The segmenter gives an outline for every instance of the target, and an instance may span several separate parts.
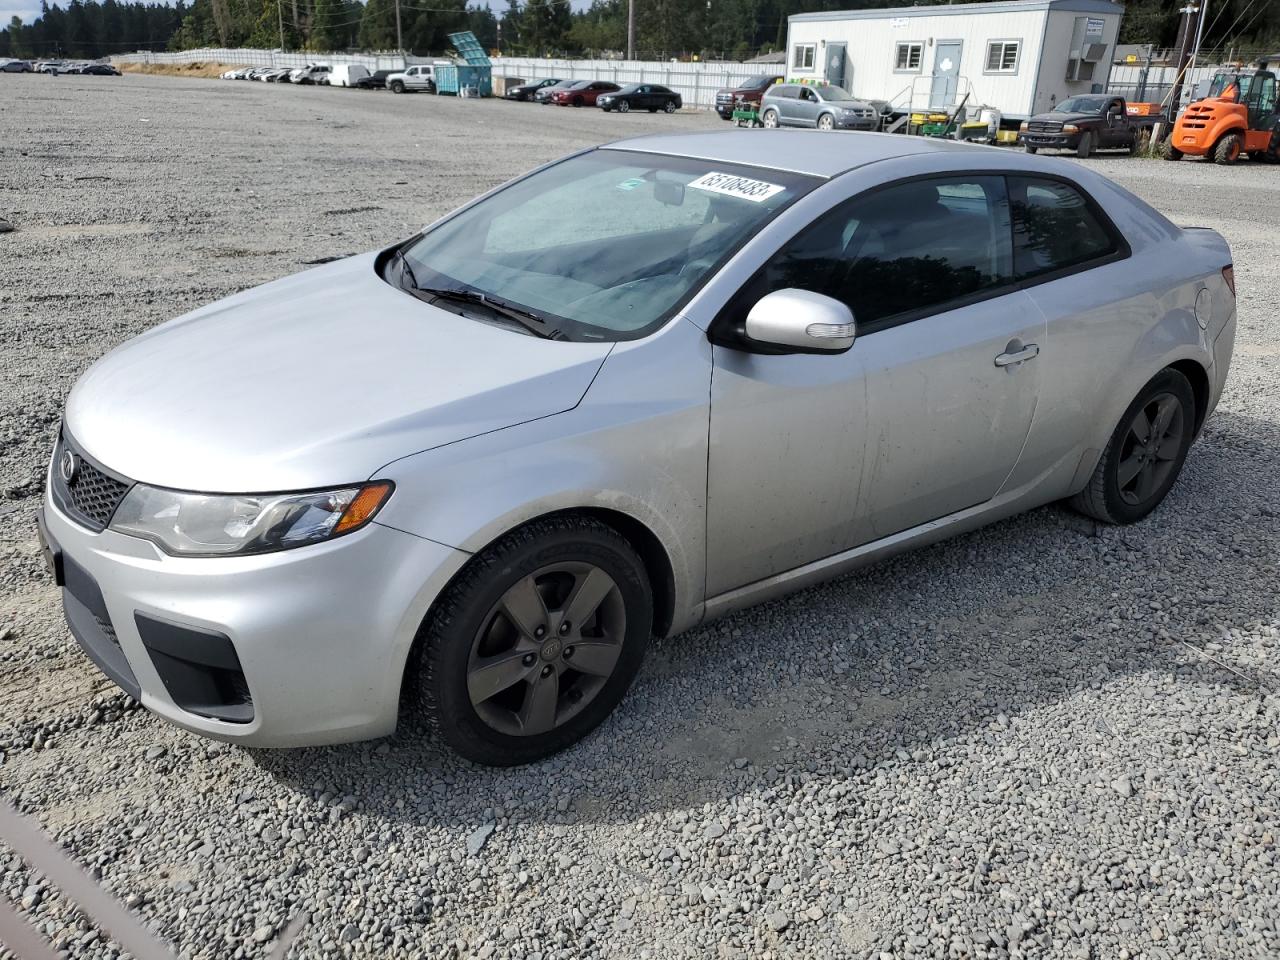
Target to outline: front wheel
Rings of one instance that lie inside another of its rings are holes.
[[[1182,151],[1179,150],[1166,141],[1162,149],[1162,154],[1165,160],[1172,161],[1178,161],[1182,159],[1184,155]]]
[[[1033,155],[1037,153],[1038,149],[1035,145],[1029,144],[1025,144],[1025,152]]]
[[[1093,148],[1093,135],[1091,131],[1087,131],[1082,134],[1077,146],[1077,157],[1081,159],[1086,159],[1091,156]]]
[[[618,102],[618,111],[621,113],[625,113],[630,111],[630,104],[627,100],[623,100]]]
[[[397,80],[392,82],[390,86],[392,93],[397,94],[401,94],[405,92],[405,87],[403,83]]]
[[[674,100],[668,100],[663,107],[664,113],[671,114],[677,111],[677,106]]]
[[[1241,154],[1243,145],[1242,138],[1239,133],[1232,132],[1222,137],[1214,149],[1212,156],[1215,163],[1225,165],[1233,164],[1238,160]]]
[[[584,100],[580,97],[575,97],[572,102],[572,106],[576,108],[583,106]]]
[[[824,114],[818,118],[817,127],[819,130],[826,131],[832,131],[834,128],[834,118],[829,114]]]
[[[1107,523],[1128,524],[1140,520],[1157,507],[1173,486],[1181,470],[1194,437],[1196,413],[1194,394],[1186,377],[1177,370],[1166,368],[1145,386],[1126,411],[1112,435],[1086,488],[1071,499],[1071,506],[1082,513]]]
[[[429,723],[458,754],[482,764],[505,766],[535,761],[570,746],[598,726],[622,699],[639,669],[652,629],[653,599],[645,567],[630,544],[611,527],[587,517],[565,515],[537,521],[512,533],[474,557],[440,599],[419,633],[414,664],[420,704]]]

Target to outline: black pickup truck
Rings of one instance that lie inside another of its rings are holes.
[[[1102,94],[1071,97],[1056,105],[1052,111],[1036,115],[1020,125],[1019,140],[1030,154],[1046,148],[1075,150],[1078,157],[1087,158],[1096,149],[1124,149],[1131,153],[1136,151],[1141,133],[1163,118],[1159,116],[1130,116],[1125,98]]]

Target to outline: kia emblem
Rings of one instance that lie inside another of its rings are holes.
[[[79,463],[78,459],[72,451],[66,449],[63,453],[60,459],[59,470],[61,477],[65,483],[69,485],[73,483],[78,473]]]

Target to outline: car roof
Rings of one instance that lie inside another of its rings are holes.
[[[740,129],[720,132],[652,135],[609,143],[601,149],[629,150],[776,169],[826,178],[830,178],[866,164],[915,155],[954,152],[968,153],[976,148],[968,144],[934,138],[872,133],[840,134],[819,131],[767,130]]]

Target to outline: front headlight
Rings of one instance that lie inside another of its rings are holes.
[[[358,530],[370,521],[390,496],[395,486],[387,480],[327,490],[277,494],[240,495],[206,494],[168,490],[136,483],[118,507],[109,525],[113,531],[153,541],[167,553],[178,556],[216,556],[254,554],[282,550],[326,540]]]
[[[1065,124],[1062,129],[1064,133],[1070,134],[1075,133],[1079,131],[1079,127],[1074,124]]]
[[[1022,121],[1019,126],[1019,132],[1027,132],[1029,128],[1029,124],[1028,121]]]

